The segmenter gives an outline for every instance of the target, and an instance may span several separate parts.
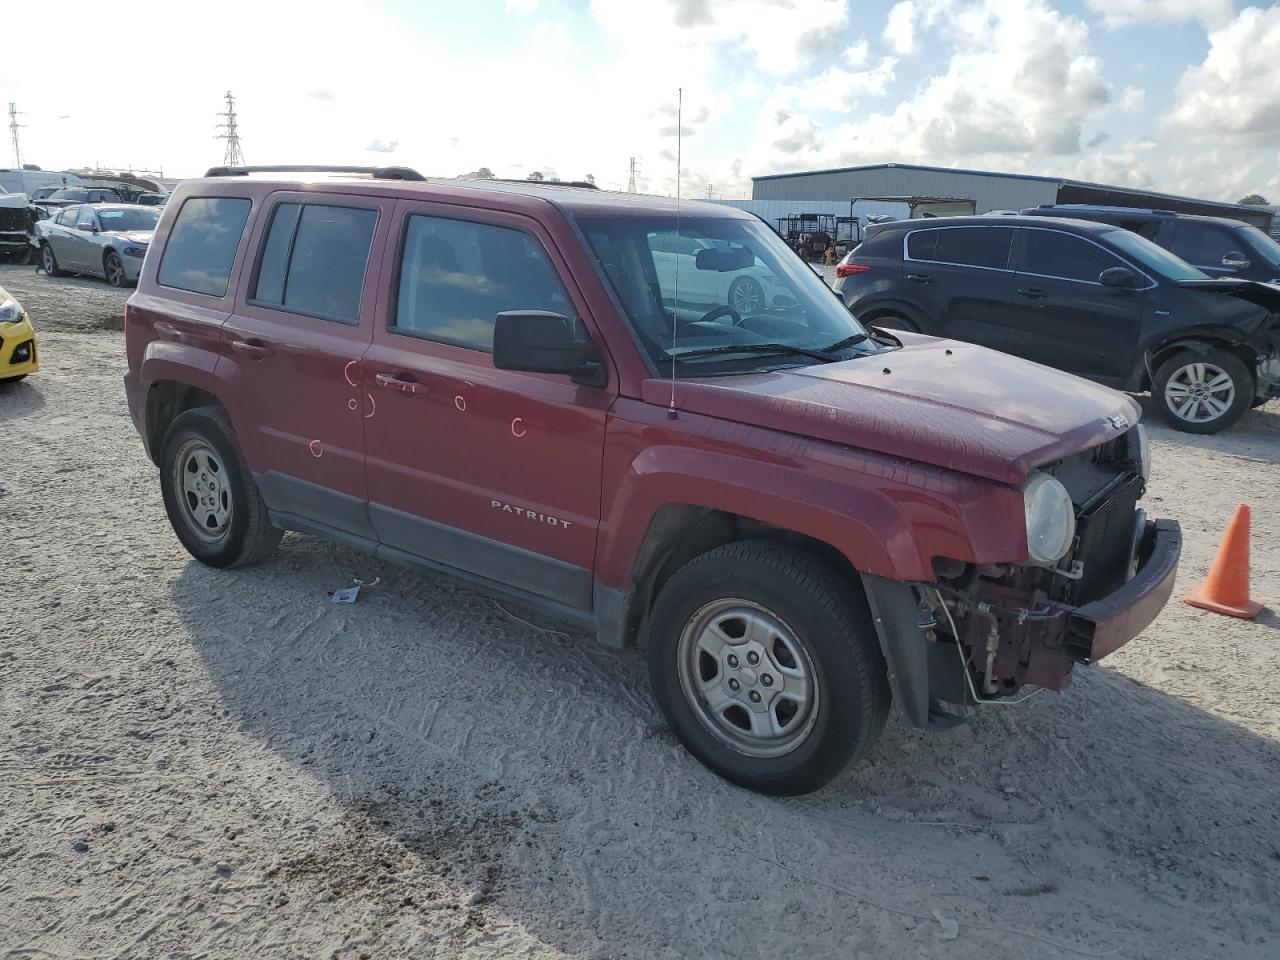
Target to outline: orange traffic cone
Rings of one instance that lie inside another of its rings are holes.
[[[1249,619],[1255,618],[1264,606],[1259,602],[1249,598],[1249,531],[1251,511],[1248,505],[1240,504],[1235,509],[1221,544],[1211,566],[1208,577],[1201,586],[1188,593],[1184,599],[1187,604],[1234,617]]]

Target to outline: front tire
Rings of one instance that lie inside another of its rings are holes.
[[[124,265],[120,256],[114,251],[108,251],[104,258],[104,274],[107,281],[114,287],[120,288],[127,285],[127,279]]]
[[[753,278],[747,277],[740,277],[731,284],[727,296],[727,305],[743,317],[755,314],[761,311],[764,306],[764,294],[761,284]]]
[[[689,562],[666,581],[654,606],[649,634],[649,670],[656,699],[678,738],[695,757],[724,778],[745,787],[769,794],[788,795],[815,791],[871,748],[883,728],[890,698],[885,669],[866,602],[859,589],[823,560],[794,546],[767,541],[741,541],[719,547]]]
[[[181,543],[197,560],[214,567],[231,567],[255,563],[268,558],[280,541],[283,532],[270,523],[266,507],[243,458],[227,415],[218,407],[208,406],[188,410],[176,417],[166,433],[160,457],[161,486],[166,512]]]
[[[51,246],[47,243],[42,245],[41,256],[41,266],[48,275],[54,277],[59,277],[66,276],[66,272],[62,270],[59,266]]]
[[[1255,379],[1245,363],[1232,353],[1214,348],[1202,354],[1186,351],[1171,357],[1156,371],[1152,392],[1158,410],[1164,420],[1177,429],[1198,434],[1216,433],[1234,424],[1249,409],[1255,393]]]

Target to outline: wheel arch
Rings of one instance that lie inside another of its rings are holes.
[[[882,319],[887,316],[899,316],[913,323],[921,333],[929,333],[931,326],[924,312],[904,302],[893,300],[886,301],[882,300],[868,305],[864,308],[860,308],[854,313],[858,320],[865,326],[873,325],[877,319]]]
[[[216,396],[205,389],[183,381],[164,379],[151,383],[146,394],[144,417],[144,440],[148,454],[153,462],[158,464],[161,446],[172,422],[183,412],[198,407],[211,405],[226,410]]]
[[[1208,330],[1187,335],[1145,348],[1142,353],[1141,369],[1135,376],[1134,390],[1150,390],[1154,388],[1155,374],[1164,363],[1181,351],[1190,352],[1202,357],[1215,349],[1223,350],[1237,357],[1252,373],[1257,363],[1257,353],[1248,344],[1224,331]]]

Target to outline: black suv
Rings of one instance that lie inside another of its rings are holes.
[[[1175,427],[1189,432],[1214,433],[1234,423],[1246,410],[1280,394],[1280,288],[1238,279],[1213,279],[1138,234],[1107,224],[1034,216],[991,216],[899,221],[883,225],[838,265],[835,289],[863,323],[954,338],[992,347],[1134,393],[1150,389],[1163,416]]]
[[[1280,243],[1258,228],[1235,219],[1186,215],[1164,210],[1067,204],[1042,206],[1021,211],[1022,215],[1065,217],[1109,224],[1132,231],[1166,249],[1211,277],[1230,277],[1280,284]]]

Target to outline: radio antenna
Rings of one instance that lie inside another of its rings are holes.
[[[676,346],[678,326],[679,294],[679,279],[681,220],[682,127],[682,86],[678,91],[677,118],[677,167],[676,188],[675,273],[674,277],[671,358],[671,376],[669,408],[667,413],[668,419],[676,419],[678,415],[675,404],[676,380]]]

